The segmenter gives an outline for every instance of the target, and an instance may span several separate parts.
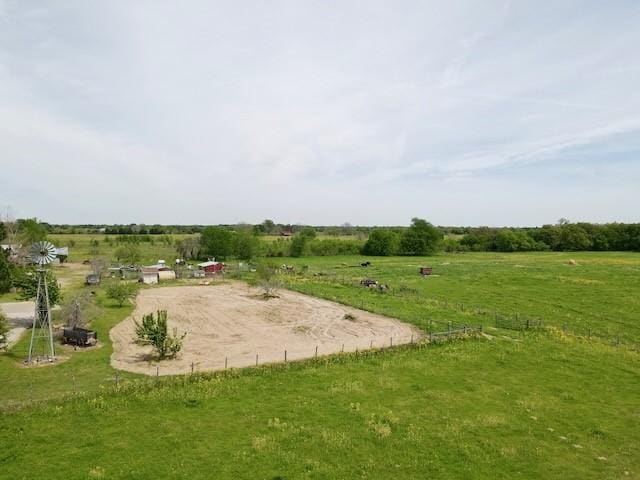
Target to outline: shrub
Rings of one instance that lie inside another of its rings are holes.
[[[128,283],[119,281],[114,281],[107,286],[106,290],[106,294],[107,298],[115,300],[118,304],[119,307],[122,307],[125,302],[131,298],[134,297],[137,292],[136,285]]]
[[[157,353],[160,359],[170,358],[174,357],[182,349],[183,343],[186,333],[179,336],[175,327],[172,334],[168,334],[167,319],[167,310],[158,310],[156,316],[152,313],[143,316],[142,323],[135,322],[135,332],[137,340],[143,343],[151,345]]]
[[[0,312],[0,345],[2,345],[6,343],[8,333],[10,328],[9,325],[8,320],[5,314],[1,311]]]

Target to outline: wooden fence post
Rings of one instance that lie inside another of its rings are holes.
[[[225,356],[225,367],[224,365],[225,370],[227,369],[228,361],[228,357]]]

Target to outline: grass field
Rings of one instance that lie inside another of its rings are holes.
[[[568,479],[637,478],[640,473],[640,436],[638,402],[639,356],[628,350],[541,334],[532,334],[521,340],[470,341],[420,349],[398,349],[373,356],[332,363],[322,360],[302,366],[251,371],[236,377],[229,375],[152,388],[141,387],[118,393],[109,392],[4,415],[0,438],[3,448],[0,460],[3,478],[202,478],[391,478],[564,478]]]
[[[549,325],[563,326],[585,334],[590,328],[593,334],[640,343],[640,255],[632,253],[574,253],[544,253],[510,254],[475,253],[439,256],[427,258],[405,257],[372,258],[358,257],[341,257],[286,259],[285,263],[310,267],[304,277],[285,276],[285,284],[299,291],[355,305],[362,305],[378,313],[386,313],[427,329],[431,321],[493,325],[496,310],[505,315],[541,318]],[[396,295],[382,294],[358,287],[358,282],[366,276],[389,285]],[[433,276],[422,278],[417,269],[423,265],[433,267]],[[369,268],[353,267],[366,260],[373,262]],[[576,265],[570,265],[569,260],[575,260]]]
[[[120,391],[114,391],[114,371],[109,365],[108,330],[130,312],[131,307],[116,308],[97,290],[102,315],[94,324],[104,345],[93,351],[67,353],[71,358],[53,367],[26,369],[19,366],[27,345],[24,339],[9,353],[0,355],[0,403],[4,409],[0,434],[0,478],[390,478],[640,478],[640,323],[640,255],[628,253],[581,253],[483,254],[422,257],[370,258],[372,268],[355,267],[364,257],[277,259],[282,263],[309,266],[304,275],[283,276],[285,283],[293,289],[399,318],[427,330],[441,328],[448,322],[485,325],[486,337],[441,345],[402,347],[370,354],[335,356],[298,364],[165,379],[158,382],[120,373]],[[567,327],[524,332],[492,328],[495,311],[545,319],[545,324]],[[357,286],[366,275],[389,285],[393,293],[381,294]],[[416,271],[420,265],[433,266],[435,275],[423,280]],[[591,340],[573,335],[589,328],[595,332]],[[31,384],[35,405],[28,405]],[[72,281],[68,288],[83,288]],[[621,335],[621,345],[611,341]]]

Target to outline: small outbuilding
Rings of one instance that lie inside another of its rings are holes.
[[[159,280],[159,276],[157,271],[142,271],[139,278],[139,282],[150,285],[153,284],[158,284]]]
[[[433,275],[432,274],[432,267],[420,267],[419,273],[423,276]]]

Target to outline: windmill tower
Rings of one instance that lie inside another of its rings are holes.
[[[38,278],[37,291],[35,305],[35,312],[27,361],[28,365],[43,358],[51,362],[56,360],[53,336],[53,331],[51,317],[51,310],[49,296],[46,273],[46,266],[56,258],[56,249],[49,241],[41,241],[33,244],[31,248],[31,259],[33,263],[37,265],[36,272]],[[42,353],[41,357],[38,356],[38,351]]]

